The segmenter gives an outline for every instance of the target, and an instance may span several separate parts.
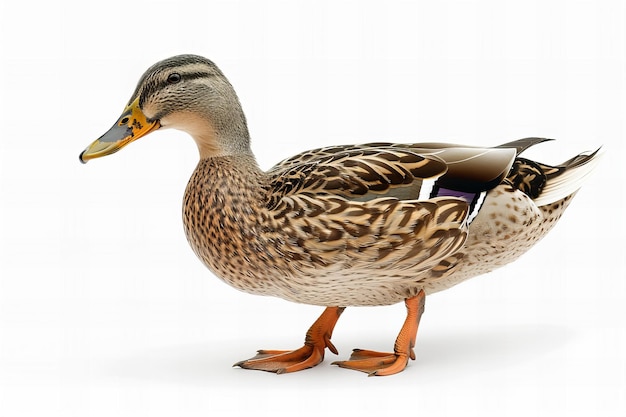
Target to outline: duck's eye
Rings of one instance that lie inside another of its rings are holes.
[[[173,73],[168,76],[167,81],[170,84],[174,84],[178,83],[181,79],[182,78],[180,74],[176,73]]]

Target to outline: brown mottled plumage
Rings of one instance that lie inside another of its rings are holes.
[[[380,376],[400,372],[414,355],[413,348],[426,294],[440,291],[511,262],[528,250],[554,226],[585,178],[598,161],[597,153],[581,154],[554,168],[519,156],[526,149],[547,139],[528,138],[490,148],[434,143],[399,144],[381,143],[329,147],[311,150],[282,161],[266,173],[260,170],[251,151],[245,118],[235,92],[220,70],[209,59],[185,54],[157,63],[144,74],[131,100],[116,125],[81,154],[82,162],[115,152],[132,141],[164,125],[189,132],[198,144],[201,159],[185,191],[183,217],[186,235],[195,253],[216,275],[234,287],[253,294],[276,296],[296,302],[328,307],[308,331],[304,346],[294,351],[260,351],[256,357],[237,363],[240,367],[277,372],[290,372],[314,366],[323,360],[325,348],[337,353],[329,339],[337,319],[346,306],[386,305],[405,301],[409,313],[391,353],[355,350],[348,361],[335,362],[340,366]]]

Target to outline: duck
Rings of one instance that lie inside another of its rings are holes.
[[[407,314],[390,353],[356,348],[348,359],[331,364],[377,376],[391,375],[403,371],[416,356],[414,350],[418,328],[424,309],[426,296],[447,289],[473,277],[482,275],[516,260],[544,237],[555,225],[583,183],[599,162],[600,150],[579,154],[559,165],[548,165],[521,156],[526,149],[552,139],[530,137],[488,147],[433,142],[417,143],[382,142],[324,147],[309,150],[284,160],[265,172],[260,168],[251,149],[247,122],[236,92],[221,70],[209,59],[195,55],[177,55],[154,64],[142,76],[116,124],[79,154],[82,163],[114,153],[138,139],[164,127],[186,132],[197,144],[200,159],[187,185],[183,201],[183,226],[191,249],[213,274],[234,288],[255,295],[279,297],[292,302],[325,307],[321,315],[307,330],[303,347],[291,350],[259,350],[254,357],[235,363],[235,367],[287,374],[316,366],[324,360],[326,350],[339,354],[331,340],[335,325],[345,308],[355,306],[382,306],[405,302]]]

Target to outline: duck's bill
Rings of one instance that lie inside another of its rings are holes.
[[[139,107],[139,99],[136,99],[126,107],[117,122],[102,136],[89,145],[79,156],[81,162],[86,163],[90,160],[112,154],[118,151],[128,144],[153,131],[159,128],[160,124],[158,120],[149,121]]]

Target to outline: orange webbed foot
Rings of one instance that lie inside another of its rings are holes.
[[[424,310],[425,295],[424,291],[420,291],[417,296],[405,300],[405,304],[407,308],[407,316],[403,326],[396,340],[393,353],[378,352],[369,350],[355,349],[351,355],[350,360],[333,362],[332,364],[340,367],[368,373],[369,376],[384,376],[398,373],[405,369],[408,363],[409,358],[415,360],[415,354],[413,350],[417,333],[419,322]]]
[[[349,361],[338,361],[331,363],[343,368],[355,370],[367,373],[370,376],[384,376],[398,373],[405,369],[407,365],[409,357],[405,354],[400,354],[374,351],[358,349],[354,349]]]
[[[344,308],[342,307],[328,307],[311,327],[308,331],[306,335],[304,346],[298,349],[292,351],[274,350],[259,350],[256,356],[247,360],[241,361],[233,365],[246,369],[251,369],[279,373],[277,374],[293,372],[313,367],[322,362],[324,358],[325,348],[329,348],[333,353],[337,354],[337,350],[330,340],[335,325]]]
[[[257,355],[247,360],[241,361],[233,365],[246,369],[251,369],[272,372],[279,374],[293,372],[313,367],[322,362],[324,355],[324,351],[313,346],[305,345],[297,350],[289,351],[265,350],[259,350]]]

